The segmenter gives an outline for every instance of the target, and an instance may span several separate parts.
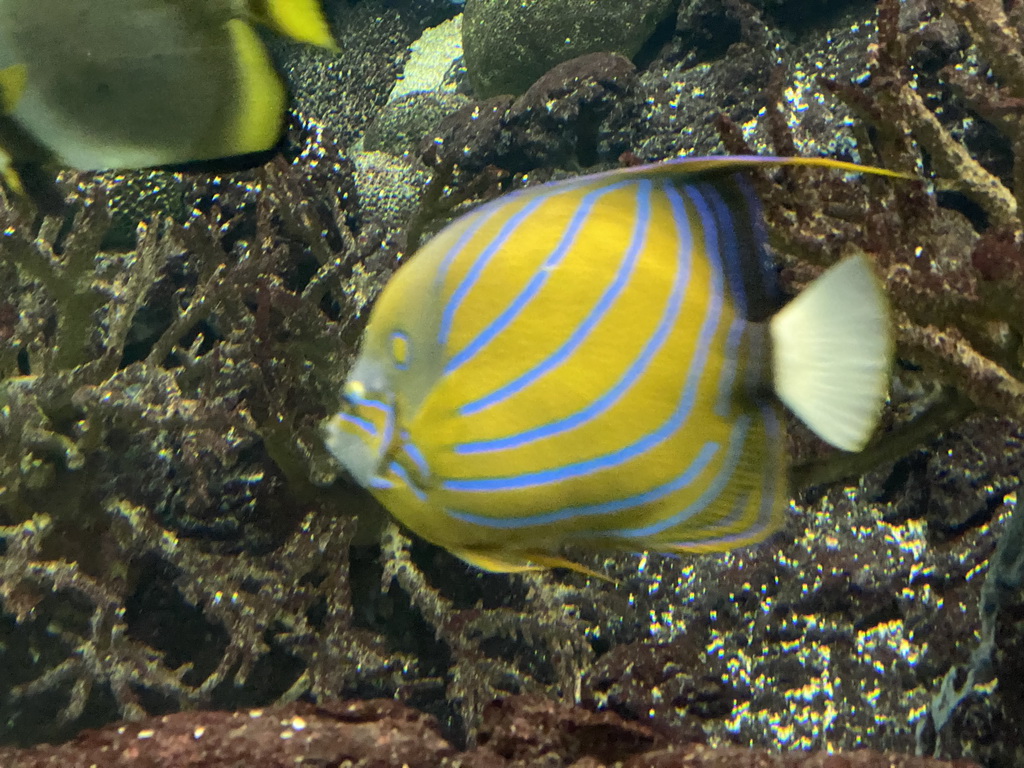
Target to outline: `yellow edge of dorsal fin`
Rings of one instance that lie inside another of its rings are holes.
[[[907,180],[917,180],[918,176],[893,170],[823,157],[794,157],[739,155],[723,155],[706,157],[681,157],[651,164],[618,169],[606,172],[620,177],[624,175],[647,177],[677,177],[681,179],[708,174],[722,174],[762,167],[774,167],[797,166],[826,168],[851,173],[863,173]]]
[[[919,179],[916,175],[875,166],[845,161],[824,157],[776,157],[750,158],[742,156],[735,157],[742,162],[750,162],[752,167],[760,164],[764,165],[818,167],[854,173],[868,173],[874,175],[911,180]]]
[[[24,92],[27,82],[27,67],[23,64],[16,64],[0,69],[0,112],[7,113],[14,111]]]
[[[314,45],[334,51],[340,50],[333,38],[328,24],[320,6],[320,0],[250,0],[250,8],[252,13],[261,23],[283,35],[297,41]]]

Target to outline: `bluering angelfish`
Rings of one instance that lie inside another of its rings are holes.
[[[324,423],[326,446],[354,477],[411,530],[480,568],[499,572],[571,564],[557,554],[564,545],[669,552],[722,550],[758,542],[781,527],[789,501],[780,399],[823,439],[845,450],[860,450],[875,427],[887,392],[892,345],[888,303],[866,257],[853,257],[838,263],[782,309],[758,203],[739,170],[759,164],[813,165],[894,175],[890,172],[824,159],[724,157],[685,159],[571,179],[518,191],[475,209],[447,226],[396,272],[372,311],[359,354],[342,392],[343,409]]]
[[[219,158],[266,150],[278,140],[283,129],[286,101],[284,86],[250,21],[258,21],[297,40],[335,48],[317,0],[0,0],[0,163],[11,186],[21,189],[14,170],[19,164],[51,161],[80,170],[137,168]]]

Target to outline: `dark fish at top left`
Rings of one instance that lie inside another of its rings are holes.
[[[329,48],[336,48],[317,0],[0,0],[0,175],[15,192],[23,192],[19,170],[51,164],[81,170],[125,169],[177,164],[242,155],[270,149],[281,136],[287,102],[284,85],[253,25],[258,23],[296,40]]]

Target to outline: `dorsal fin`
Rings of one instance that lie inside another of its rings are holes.
[[[767,238],[761,206],[748,179],[742,173],[731,173],[726,175],[680,176],[679,186],[697,193],[710,211],[702,223],[704,228],[714,227],[720,257],[726,271],[728,289],[734,305],[740,315],[753,322],[764,322],[779,310],[783,302],[776,268],[767,249]]]
[[[283,35],[297,41],[314,45],[335,51],[339,50],[331,34],[329,27],[320,7],[319,0],[249,0],[250,9],[256,20]]]
[[[777,285],[777,275],[766,246],[766,235],[761,205],[748,180],[741,172],[761,167],[796,166],[825,168],[847,173],[865,173],[896,178],[913,179],[910,175],[877,167],[820,157],[738,156],[682,157],[657,163],[614,170],[580,178],[589,186],[599,185],[604,178],[642,177],[694,190],[708,203],[711,215],[710,224],[716,228],[722,258],[730,273],[730,293],[738,310],[746,319],[756,322],[766,321],[782,307],[782,297]]]

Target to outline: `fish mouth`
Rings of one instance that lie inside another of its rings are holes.
[[[407,487],[421,500],[425,499],[425,480],[430,474],[426,459],[412,441],[408,432],[401,428],[397,406],[393,398],[376,396],[357,383],[347,385],[342,395],[342,409],[324,422],[323,431],[328,449],[364,487],[380,490],[393,490],[399,487]]]
[[[321,429],[326,446],[330,452],[360,484],[366,487],[374,487],[383,467],[386,463],[386,457],[394,431],[395,416],[393,408],[384,400],[369,396],[362,385],[355,383],[347,383],[342,394],[341,408],[323,422]]]

